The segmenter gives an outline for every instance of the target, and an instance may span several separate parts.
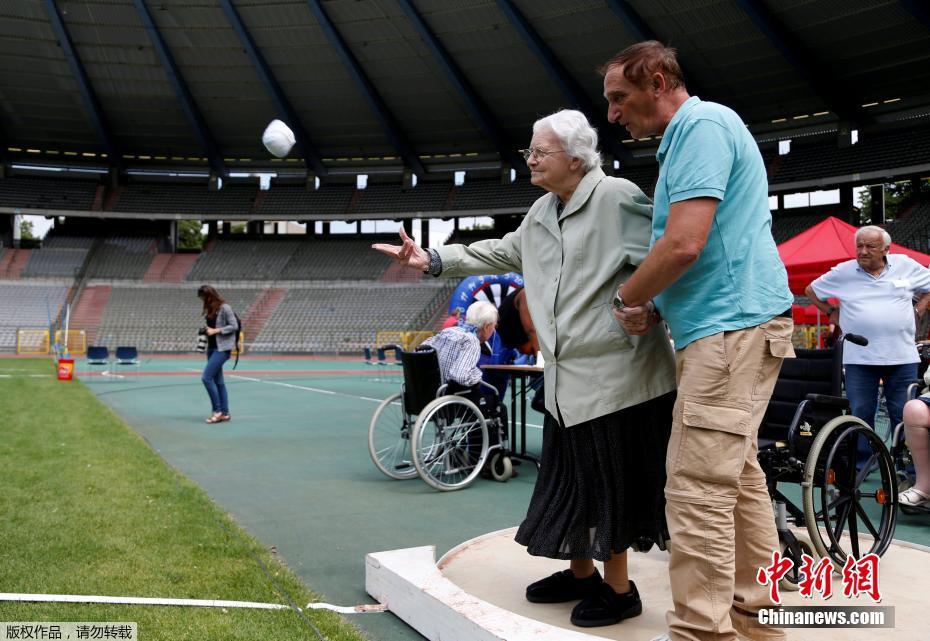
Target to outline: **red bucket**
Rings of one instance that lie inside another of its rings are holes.
[[[74,360],[62,358],[58,360],[58,371],[57,376],[58,380],[67,381],[73,380],[74,368]]]

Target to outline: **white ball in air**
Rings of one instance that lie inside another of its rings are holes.
[[[295,137],[293,132],[282,120],[274,119],[266,128],[262,136],[262,142],[268,151],[273,155],[279,158],[284,158],[289,154],[295,143]]]

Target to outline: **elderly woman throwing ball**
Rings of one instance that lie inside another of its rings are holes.
[[[373,247],[403,263],[437,276],[461,276],[515,271],[524,274],[527,301],[545,363],[545,416],[541,467],[528,511],[515,537],[533,555],[569,560],[570,568],[527,586],[526,597],[531,602],[550,603],[579,600],[570,617],[573,624],[587,627],[614,624],[643,611],[639,595],[627,572],[627,549],[646,551],[654,544],[664,549],[668,536],[664,516],[665,453],[669,436],[675,384],[674,357],[665,332],[659,324],[642,337],[629,337],[611,314],[611,301],[620,283],[627,279],[647,253],[651,232],[652,203],[637,186],[626,180],[606,176],[600,167],[596,132],[579,111],[563,110],[535,122],[530,148],[523,151],[534,184],[548,191],[533,204],[518,229],[499,239],[423,250],[401,230],[402,246],[378,244]],[[603,580],[592,560],[604,561]]]

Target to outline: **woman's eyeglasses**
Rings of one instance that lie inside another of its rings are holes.
[[[529,160],[531,156],[537,160],[540,160],[545,157],[553,154],[565,152],[562,150],[553,150],[549,151],[538,148],[531,148],[527,149],[522,149],[518,151],[523,157],[525,161]]]

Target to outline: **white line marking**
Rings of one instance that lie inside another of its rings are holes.
[[[107,603],[116,604],[215,607],[264,609],[286,609],[290,606],[282,604],[237,601],[138,597],[118,596],[64,595],[0,593],[0,601],[55,602],[82,603]]]
[[[31,602],[99,603],[138,605],[151,605],[230,608],[269,609],[289,609],[288,605],[283,604],[225,600],[190,599],[117,596],[36,594],[18,593],[0,593],[0,601]],[[373,612],[385,612],[388,606],[381,604],[362,604],[355,606],[336,606],[326,603],[309,603],[306,607],[310,609],[324,609],[346,614]]]
[[[310,603],[305,606],[309,609],[324,609],[344,614],[350,614],[374,612],[384,612],[388,610],[387,605],[381,604],[362,604],[355,606],[336,606],[326,603]]]
[[[268,380],[240,375],[232,374],[226,374],[227,377],[241,380],[279,386],[287,388],[308,391],[335,396],[341,396],[378,403],[382,402],[385,399],[378,399],[328,390]],[[199,372],[199,369],[185,368],[189,371]]]

